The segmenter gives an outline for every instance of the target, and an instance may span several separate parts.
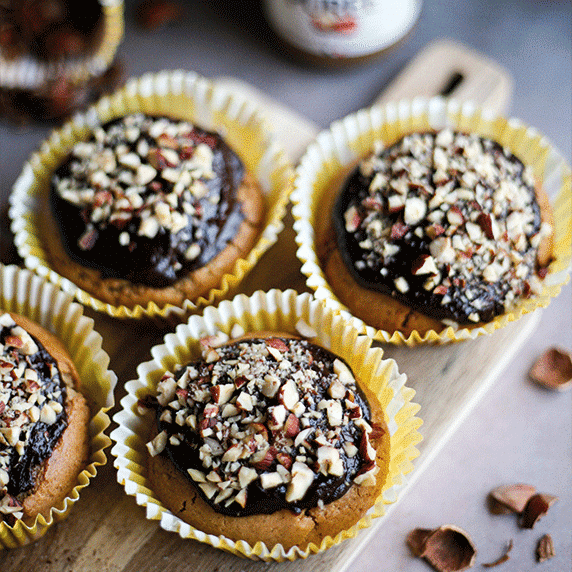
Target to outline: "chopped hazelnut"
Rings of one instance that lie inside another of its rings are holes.
[[[147,443],[147,448],[151,456],[155,456],[161,453],[164,449],[166,445],[167,441],[167,431],[161,431],[151,442]]]
[[[288,486],[285,498],[287,502],[294,502],[303,498],[315,478],[315,474],[305,463],[295,462],[292,467],[292,480]]]
[[[193,465],[189,475],[213,503],[222,507],[238,506],[244,508],[248,500],[247,489],[250,483],[259,478],[261,487],[285,496],[287,502],[296,502],[303,498],[314,479],[337,478],[345,474],[346,460],[359,454],[358,444],[363,448],[359,466],[351,469],[351,482],[364,487],[374,483],[379,470],[375,462],[369,462],[376,454],[367,436],[360,441],[362,435],[374,431],[363,418],[361,403],[353,373],[342,360],[312,351],[307,341],[272,338],[261,340],[247,340],[221,345],[214,335],[201,339],[203,360],[184,367],[176,374],[166,374],[158,384],[158,396],[164,404],[159,417],[159,423],[165,423],[170,433],[173,422],[177,429],[164,440],[159,436],[147,446],[155,455],[165,447],[185,447],[196,437],[203,440],[198,449],[198,465]],[[357,433],[345,434],[343,427],[354,423]],[[215,350],[219,357],[214,362],[203,359]],[[324,385],[316,386],[318,372],[326,377]],[[278,352],[281,358],[277,359],[271,350]],[[194,435],[188,440],[184,433]]]

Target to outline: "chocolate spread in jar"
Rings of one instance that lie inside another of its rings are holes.
[[[381,149],[364,160],[349,177],[334,209],[333,220],[338,246],[346,266],[360,285],[395,297],[406,305],[447,324],[471,324],[488,321],[512,308],[516,301],[539,291],[540,283],[535,270],[538,243],[552,230],[541,219],[531,171],[515,156],[495,142],[473,135],[444,130],[438,133],[419,133],[408,135],[387,149]]]
[[[206,349],[204,360],[190,363],[174,374],[167,373],[158,385],[158,397],[149,399],[144,404],[157,410],[158,434],[148,445],[149,453],[166,455],[195,486],[200,495],[215,511],[232,516],[273,513],[284,508],[295,512],[329,503],[341,497],[350,487],[374,478],[378,470],[375,451],[369,440],[384,429],[371,424],[369,406],[362,395],[348,366],[329,351],[303,340],[284,338],[255,338]]]
[[[235,235],[244,218],[237,193],[244,176],[244,165],[218,134],[205,131],[187,122],[136,114],[117,119],[97,128],[89,141],[76,144],[64,164],[57,169],[52,180],[51,203],[68,254],[79,263],[99,270],[103,278],[123,278],[131,282],[156,287],[168,286],[192,271],[205,265],[224,249]]]
[[[66,388],[55,361],[39,341],[14,322],[8,313],[0,316],[0,515],[6,518],[17,517],[20,506],[18,498],[32,492],[38,471],[42,463],[49,458],[61,435],[67,426],[67,414],[65,408]]]

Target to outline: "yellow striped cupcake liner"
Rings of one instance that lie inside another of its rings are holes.
[[[340,175],[346,172],[358,159],[367,155],[373,150],[375,141],[391,143],[411,132],[441,129],[447,127],[480,135],[497,141],[532,168],[536,177],[550,198],[554,214],[554,261],[550,264],[542,293],[535,297],[522,301],[512,310],[479,327],[454,329],[450,326],[440,332],[430,331],[423,335],[416,331],[405,337],[401,332],[379,330],[361,322],[361,330],[378,341],[410,346],[426,343],[445,343],[471,339],[491,333],[537,308],[546,307],[568,281],[572,256],[572,171],[561,155],[544,136],[516,119],[507,119],[469,103],[462,103],[438,97],[433,99],[417,98],[364,109],[333,123],[329,129],[322,131],[308,147],[297,168],[291,197],[297,247],[297,257],[301,260],[307,286],[314,291],[314,295],[331,307],[350,317],[351,311],[337,299],[328,283],[318,260],[315,247],[315,224],[323,215],[320,205],[322,197],[338,188]]]
[[[0,522],[0,548],[14,548],[28,544],[44,535],[52,525],[65,519],[80,496],[81,491],[96,475],[99,468],[107,463],[105,449],[112,443],[105,433],[111,422],[107,413],[114,405],[113,392],[117,382],[115,374],[108,369],[109,357],[102,347],[102,338],[93,328],[93,320],[83,315],[83,307],[74,302],[72,298],[54,286],[27,270],[0,264],[0,313],[13,312],[27,317],[58,336],[68,351],[78,371],[81,381],[81,391],[90,405],[92,415],[89,428],[91,440],[91,451],[87,466],[78,476],[76,485],[59,505],[54,506],[48,515],[39,515],[31,525],[19,520],[12,526]]]
[[[218,307],[208,307],[202,315],[191,316],[186,324],[180,324],[174,332],[165,336],[164,344],[156,346],[150,351],[154,359],[138,366],[138,378],[125,384],[127,394],[121,401],[121,409],[113,418],[118,427],[112,432],[114,463],[118,471],[118,480],[128,495],[134,496],[137,503],[145,508],[147,518],[158,521],[163,529],[177,533],[184,539],[194,539],[240,556],[263,561],[290,561],[325,551],[345,540],[356,536],[360,530],[371,525],[373,519],[384,517],[386,505],[395,502],[413,468],[413,461],[419,453],[415,446],[422,440],[418,430],[422,422],[416,415],[420,407],[412,402],[415,392],[406,386],[406,375],[400,374],[394,359],[383,359],[382,348],[372,348],[372,339],[359,334],[353,319],[347,320],[307,293],[299,295],[294,290],[266,292],[258,291],[250,297],[240,294],[231,301],[222,301]],[[367,514],[349,529],[341,532],[334,537],[326,537],[319,545],[295,546],[286,551],[281,545],[268,546],[258,541],[253,547],[243,540],[235,541],[225,537],[207,534],[181,520],[163,506],[147,478],[147,450],[145,445],[152,420],[150,415],[141,415],[137,406],[138,400],[154,391],[161,376],[167,370],[196,358],[200,355],[199,338],[221,332],[229,334],[237,324],[246,332],[273,331],[296,333],[300,321],[310,326],[318,335],[311,340],[344,358],[360,378],[360,382],[376,394],[383,408],[390,435],[390,457],[388,477],[380,495]]]
[[[103,98],[86,112],[77,115],[60,129],[56,130],[28,160],[14,186],[10,201],[11,206],[9,211],[17,248],[27,267],[60,287],[82,303],[96,310],[118,318],[152,318],[160,320],[179,321],[186,315],[221,299],[237,286],[265,252],[275,243],[282,228],[293,172],[292,165],[254,104],[243,96],[231,92],[198,74],[179,70],[148,74],[131,80],[121,89],[111,96]],[[94,297],[54,271],[51,267],[43,244],[38,221],[42,203],[48,192],[51,175],[76,142],[86,139],[96,126],[121,116],[134,112],[162,115],[188,120],[206,129],[218,131],[243,160],[247,168],[257,179],[265,196],[265,218],[262,231],[255,245],[246,257],[238,260],[231,272],[224,275],[218,287],[210,290],[208,294],[195,300],[186,300],[181,307],[168,304],[160,306],[152,301],[146,306],[137,305],[133,307],[108,304]]]

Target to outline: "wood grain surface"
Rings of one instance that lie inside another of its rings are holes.
[[[116,481],[116,473],[111,459],[89,486],[82,493],[82,497],[66,520],[53,527],[42,539],[27,547],[3,552],[0,556],[2,572],[35,570],[49,572],[137,572],[194,570],[203,572],[255,572],[259,570],[338,572],[345,569],[359,549],[391,515],[381,518],[367,531],[363,531],[358,537],[324,553],[295,563],[269,564],[247,561],[197,542],[182,539],[161,529],[157,522],[146,520],[143,507],[138,507],[133,497],[128,497]],[[418,447],[422,454],[411,477],[418,478],[422,470],[479,398],[488,388],[536,324],[536,316],[532,315],[488,336],[473,341],[448,346],[409,348],[384,346],[385,356],[397,360],[400,370],[408,374],[407,385],[417,390],[415,401],[422,406],[419,416],[425,421],[420,430],[424,438]],[[85,314],[94,319],[111,359],[110,368],[117,373],[119,381],[116,393],[116,403],[125,395],[123,384],[136,376],[136,365],[150,358],[149,349],[161,341],[165,332],[152,323],[126,322],[107,317],[86,308]],[[286,287],[294,286],[301,291],[305,289],[298,262],[283,249],[294,242],[290,225],[275,246],[265,254],[265,258],[249,277],[244,289],[248,293],[255,290],[268,269],[284,268],[291,271],[273,281],[272,286]],[[273,263],[278,255],[282,262],[278,267]]]
[[[388,525],[391,517],[390,512],[357,537],[323,553],[295,563],[269,564],[244,560],[197,542],[182,539],[161,529],[157,521],[146,520],[144,508],[137,506],[134,498],[126,495],[116,480],[116,473],[111,459],[89,486],[83,490],[80,500],[65,521],[51,528],[43,538],[26,547],[0,553],[1,572],[41,571],[46,572],[120,572],[183,571],[219,572],[294,571],[338,572],[349,569],[352,559],[381,526]],[[499,374],[537,324],[538,312],[518,321],[490,336],[483,336],[474,341],[439,347],[408,348],[384,346],[385,356],[396,360],[400,370],[408,375],[408,385],[417,391],[414,401],[421,404],[420,417],[425,421],[420,431],[425,439],[419,446],[421,453],[409,484],[419,477],[426,466],[482,395],[492,386]],[[505,110],[511,95],[511,81],[504,71],[473,53],[464,52],[461,46],[441,43],[436,58],[434,45],[398,77],[386,93],[416,95],[426,83],[425,78],[439,67],[442,81],[458,71],[465,79],[457,86],[480,103],[486,102],[497,111]],[[93,318],[111,359],[110,367],[118,376],[116,403],[124,396],[123,384],[136,376],[136,365],[150,358],[149,349],[160,342],[166,332],[152,322],[120,321],[87,309],[85,313]],[[287,215],[285,228],[278,241],[263,257],[241,286],[241,292],[249,294],[259,289],[294,288],[300,292],[308,291],[296,257],[291,215]],[[295,162],[318,130],[314,124],[231,78],[219,80],[235,89],[244,89],[260,100]],[[431,95],[443,89],[443,81],[434,83]],[[432,58],[432,70],[425,67],[426,57]]]

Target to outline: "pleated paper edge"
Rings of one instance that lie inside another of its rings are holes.
[[[516,308],[479,327],[454,329],[450,326],[440,332],[432,330],[423,335],[416,331],[407,336],[399,332],[379,330],[360,321],[362,331],[378,341],[399,345],[441,344],[466,340],[490,334],[538,308],[546,307],[568,281],[572,256],[572,234],[569,229],[572,225],[572,172],[560,153],[536,130],[513,118],[508,119],[468,102],[463,103],[438,97],[400,101],[361,110],[333,123],[329,128],[321,132],[308,147],[296,170],[291,197],[297,255],[302,264],[301,272],[306,276],[306,283],[317,298],[325,301],[331,307],[350,316],[352,311],[341,303],[331,289],[319,264],[314,247],[314,231],[311,223],[316,179],[320,176],[327,178],[347,167],[372,149],[374,140],[382,138],[390,142],[409,132],[441,128],[447,126],[476,133],[497,140],[534,169],[535,175],[551,199],[555,222],[554,252],[556,261],[551,264],[541,295],[520,303]]]
[[[293,173],[292,165],[274,136],[267,121],[252,102],[242,95],[234,93],[195,72],[173,70],[146,74],[128,81],[125,86],[112,95],[104,97],[85,112],[77,114],[60,129],[54,130],[50,136],[25,164],[11,194],[9,214],[17,248],[27,267],[60,287],[85,305],[114,317],[139,319],[156,318],[179,322],[191,313],[214,303],[236,288],[261,257],[276,241],[283,227]],[[187,300],[180,306],[169,304],[160,307],[153,301],[145,307],[137,305],[132,308],[103,302],[51,269],[34,223],[37,195],[48,190],[38,188],[37,178],[41,175],[44,180],[75,142],[86,138],[91,127],[126,113],[138,111],[170,114],[169,102],[184,98],[189,119],[208,129],[236,129],[244,148],[236,149],[241,157],[246,153],[252,156],[251,146],[258,154],[248,166],[259,182],[266,197],[266,223],[256,243],[246,257],[238,260],[230,273],[224,275],[218,288],[211,289],[208,295],[200,297],[196,301]],[[256,146],[246,139],[251,130],[256,134]]]
[[[137,504],[145,507],[147,519],[158,520],[163,529],[177,533],[183,538],[190,538],[247,558],[266,561],[289,561],[322,552],[346,539],[355,537],[358,531],[371,525],[373,519],[384,516],[384,505],[395,502],[419,453],[415,446],[422,439],[417,430],[422,422],[415,415],[420,407],[411,401],[416,392],[405,386],[406,376],[399,373],[395,360],[384,360],[382,348],[371,349],[372,339],[364,336],[340,314],[332,311],[309,294],[298,295],[294,290],[266,292],[258,291],[250,297],[240,294],[231,301],[222,301],[218,308],[207,308],[203,316],[191,316],[186,324],[179,325],[174,333],[166,335],[163,343],[150,350],[154,360],[139,365],[138,378],[125,384],[128,393],[121,401],[121,410],[112,419],[119,425],[112,433],[114,464],[118,471],[118,482],[123,485],[127,494],[136,497]],[[326,537],[319,546],[312,543],[305,548],[293,547],[287,551],[280,545],[269,547],[259,541],[254,547],[243,541],[234,541],[222,536],[208,535],[182,521],[165,508],[154,494],[146,478],[145,424],[150,421],[137,415],[137,400],[148,391],[149,384],[156,384],[165,368],[187,361],[191,351],[187,344],[187,339],[195,339],[221,331],[229,332],[234,324],[239,323],[246,331],[267,330],[295,332],[295,323],[300,319],[319,332],[318,343],[345,357],[352,366],[362,361],[361,374],[369,370],[368,384],[377,395],[384,409],[391,438],[391,448],[388,478],[381,494],[372,509],[350,529],[339,533],[335,538]]]
[[[60,504],[52,508],[47,518],[40,514],[32,525],[18,520],[13,527],[0,522],[0,549],[13,548],[26,545],[43,536],[52,525],[65,519],[80,497],[80,493],[97,474],[98,468],[106,464],[107,460],[105,449],[111,445],[111,440],[105,433],[111,422],[107,413],[115,404],[113,392],[118,378],[109,368],[109,356],[102,348],[102,337],[93,329],[94,321],[83,315],[83,307],[54,286],[27,270],[16,267],[0,264],[0,313],[10,311],[26,316],[54,333],[63,341],[77,368],[82,382],[81,391],[88,399],[92,413],[89,427],[90,439],[90,456],[88,465],[78,476],[77,483]]]

